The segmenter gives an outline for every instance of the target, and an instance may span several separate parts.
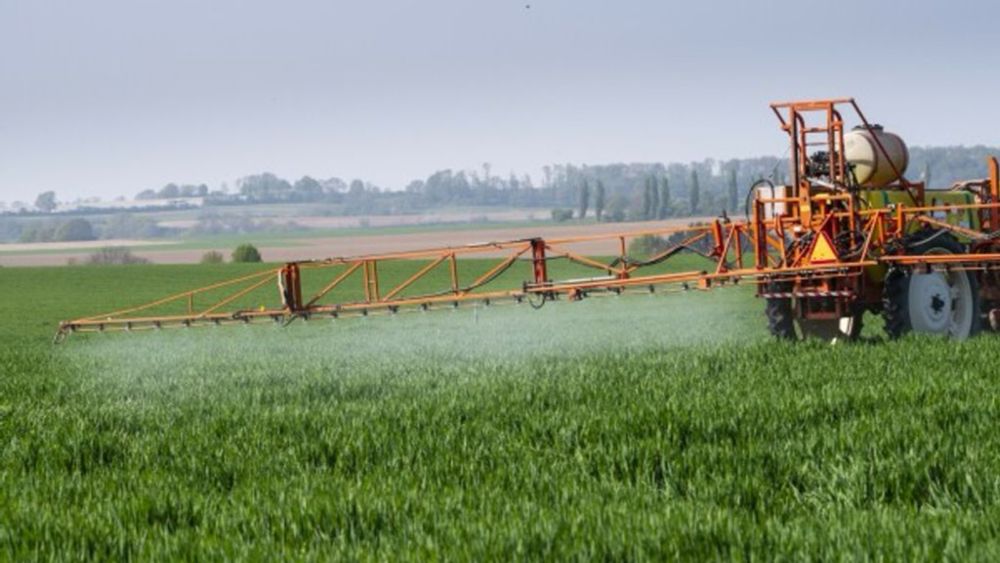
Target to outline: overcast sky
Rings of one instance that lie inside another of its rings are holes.
[[[784,140],[766,103],[797,97],[855,96],[871,118],[902,134],[912,145],[1000,144],[1000,1],[854,1],[491,0],[352,1],[150,0],[104,1],[0,0],[0,200],[32,200],[39,191],[53,189],[64,200],[87,195],[129,195],[170,182],[220,184],[251,173],[270,171],[293,180],[301,176],[362,178],[393,189],[441,168],[478,169],[489,161],[496,173],[532,172],[549,163],[664,162],[783,154]]]

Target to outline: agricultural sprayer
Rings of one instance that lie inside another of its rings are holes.
[[[858,336],[865,312],[882,315],[888,336],[897,337],[910,331],[967,338],[985,327],[1000,327],[1000,168],[995,158],[988,159],[988,179],[961,182],[939,191],[905,178],[909,152],[901,139],[868,121],[853,98],[775,103],[771,106],[789,140],[789,183],[783,186],[764,179],[750,186],[744,218],[721,217],[697,226],[567,238],[535,238],[385,254],[300,261],[108,313],[62,322],[56,339],[74,332],[153,329],[320,318],[457,307],[464,303],[527,302],[537,307],[554,298],[576,300],[599,294],[712,288],[743,283],[755,284],[757,296],[763,299],[770,332],[780,338],[850,339]],[[642,259],[628,255],[629,242],[650,234],[670,240],[668,247]],[[553,261],[566,261],[593,272],[587,276],[553,280]],[[679,272],[673,262],[682,252],[702,255],[707,267]],[[272,289],[269,304],[256,304],[259,289]],[[393,277],[384,273],[391,262]]]

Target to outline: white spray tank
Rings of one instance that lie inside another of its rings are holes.
[[[882,188],[900,179],[900,175],[904,175],[909,162],[909,155],[907,147],[902,138],[893,133],[887,132],[879,125],[872,125],[870,132],[865,126],[856,127],[844,135],[844,151],[846,161],[852,165],[857,181],[862,187],[872,189]],[[878,147],[880,143],[885,152]]]

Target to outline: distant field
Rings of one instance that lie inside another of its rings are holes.
[[[65,265],[70,259],[79,261],[96,247],[107,246],[128,247],[149,260],[160,263],[197,263],[201,255],[208,250],[230,250],[237,245],[249,241],[264,247],[278,250],[282,260],[295,253],[293,247],[312,246],[329,247],[333,239],[345,237],[372,237],[454,231],[471,231],[498,228],[527,228],[550,224],[549,210],[535,208],[451,207],[392,214],[343,215],[343,205],[289,203],[222,206],[181,210],[136,212],[129,215],[181,233],[175,236],[145,240],[121,240],[111,239],[77,242],[26,243],[0,242],[0,266],[40,266]],[[225,228],[233,228],[235,222],[244,234],[212,234],[196,228],[206,217],[221,220]],[[73,215],[4,218],[24,225],[68,221]],[[114,219],[116,215],[100,213],[79,216],[99,226]],[[593,223],[586,221],[575,225]]]
[[[149,252],[187,250],[207,250],[232,247],[248,241],[263,247],[277,248],[308,245],[310,241],[346,237],[367,237],[446,232],[460,232],[502,228],[507,229],[529,228],[541,226],[552,226],[552,222],[532,221],[497,223],[452,223],[330,228],[313,228],[289,231],[265,231],[256,233],[183,236],[170,238],[139,240],[101,240],[78,242],[32,243],[12,243],[0,244],[0,264],[3,256],[83,255],[103,246],[123,246],[144,253]],[[565,226],[575,226],[579,227],[580,223]],[[61,265],[60,262],[47,265]],[[593,224],[585,221],[584,225]]]
[[[1000,553],[1000,371],[992,368],[1000,341],[988,335],[962,344],[916,338],[876,344],[877,322],[859,345],[782,344],[767,337],[760,304],[745,287],[706,293],[640,295],[551,303],[538,312],[524,305],[293,324],[72,337],[62,346],[48,344],[57,320],[111,309],[250,271],[261,265],[153,265],[144,267],[0,268],[0,491],[0,559],[494,559],[774,559],[995,560]]]
[[[542,236],[561,237],[683,226],[696,219],[677,219],[663,221],[623,223],[570,222],[563,224],[541,222],[482,223],[393,226],[300,231],[296,232],[203,236],[174,239],[157,239],[149,242],[135,241],[127,245],[134,253],[155,263],[174,264],[196,264],[207,250],[216,250],[228,255],[236,245],[247,242],[257,245],[267,261],[289,261],[439,247]],[[64,265],[71,259],[79,260],[94,250],[89,242],[84,248],[77,243],[48,243],[44,246],[33,245],[29,250],[17,245],[0,245],[0,266],[45,266]],[[597,243],[578,248],[580,252],[607,254],[615,245]]]

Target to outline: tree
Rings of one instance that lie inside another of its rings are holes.
[[[605,204],[605,188],[603,183],[601,180],[597,180],[595,192],[595,213],[597,221],[602,222]]]
[[[609,222],[621,222],[626,220],[626,214],[627,202],[625,198],[619,194],[612,197],[609,201],[607,207],[608,207],[606,216]]]
[[[348,184],[341,179],[336,177],[334,177],[321,181],[320,183],[323,187],[325,194],[338,194],[342,192],[347,192]]]
[[[483,172],[483,176],[482,183],[486,186],[492,186],[492,179],[491,165],[489,162],[485,162],[482,164]]]
[[[50,226],[37,222],[33,222],[24,226],[19,235],[18,241],[26,243],[39,242],[51,242],[54,235],[54,229]]]
[[[932,177],[931,172],[930,162],[925,160],[922,173],[921,178],[926,188],[930,188],[931,180]]]
[[[176,184],[170,183],[161,188],[157,195],[160,199],[169,199],[176,198],[180,196],[180,188]]]
[[[570,220],[572,217],[573,213],[571,209],[551,209],[551,216],[554,222],[564,222]]]
[[[645,220],[650,218],[652,201],[650,191],[651,186],[650,185],[649,177],[647,177],[644,182],[644,186],[642,204],[641,219]]]
[[[306,201],[314,201],[320,199],[323,194],[323,187],[318,181],[308,176],[304,176],[293,184],[293,191],[299,199]]]
[[[691,174],[691,185],[689,190],[690,210],[691,214],[694,215],[698,213],[700,209],[700,189],[697,171],[692,167]]]
[[[659,193],[658,182],[656,176],[649,176],[650,192],[650,211],[648,219],[654,220],[658,218],[659,209],[660,205],[659,200]]]
[[[584,180],[580,189],[579,200],[579,219],[585,219],[589,206],[590,194],[590,190],[588,182]]]
[[[35,201],[35,207],[41,211],[47,213],[52,212],[57,206],[55,193],[52,191],[47,191],[38,195]]]
[[[99,250],[88,257],[86,263],[92,265],[120,265],[143,264],[148,263],[147,259],[134,255],[128,248],[120,247],[107,247]]]
[[[241,194],[252,200],[265,202],[287,200],[292,192],[292,186],[285,180],[278,177],[272,173],[264,172],[266,173],[248,176],[239,180],[239,186]]]
[[[147,189],[138,193],[135,197],[136,200],[152,200],[157,198],[157,192],[151,189]]]
[[[728,202],[728,207],[727,211],[731,214],[736,213],[738,206],[738,193],[737,172],[735,166],[729,169]]]
[[[669,181],[667,177],[662,177],[660,184],[660,198],[659,196],[660,208],[658,214],[658,219],[664,219],[670,215],[671,193],[670,195]]]
[[[150,238],[163,236],[169,232],[167,228],[161,227],[156,219],[144,214],[136,214],[123,213],[113,215],[106,220],[102,226],[101,232],[105,238],[119,238],[123,239],[134,238]]]
[[[245,243],[236,247],[231,256],[233,262],[238,263],[252,263],[261,262],[262,258],[257,248],[251,244]]]
[[[501,189],[505,189],[516,190],[520,189],[521,185],[521,180],[512,172],[511,172],[508,179],[506,187],[501,183]]]
[[[94,233],[92,224],[85,219],[79,218],[75,218],[59,226],[54,235],[53,239],[60,242],[69,241],[87,241],[96,239]]]
[[[201,264],[219,264],[224,263],[224,257],[222,253],[214,250],[211,250],[204,253],[201,258]]]

